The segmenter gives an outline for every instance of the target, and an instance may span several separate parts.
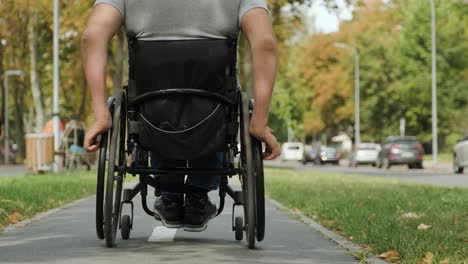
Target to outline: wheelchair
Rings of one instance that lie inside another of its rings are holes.
[[[102,135],[98,160],[96,203],[96,230],[98,239],[104,239],[107,247],[115,246],[117,233],[119,228],[123,240],[129,239],[134,223],[133,218],[134,206],[132,200],[140,193],[143,210],[150,216],[154,216],[154,212],[147,205],[148,186],[158,189],[157,177],[170,177],[176,175],[216,175],[220,177],[218,216],[224,210],[226,194],[233,199],[232,218],[232,229],[236,240],[241,241],[245,238],[249,249],[254,249],[256,241],[263,241],[265,232],[265,204],[262,144],[249,133],[249,124],[254,104],[240,88],[237,82],[237,40],[230,39],[224,40],[144,41],[134,39],[129,41],[129,82],[118,94],[108,99],[108,106],[112,116],[112,128]],[[154,168],[150,165],[153,154],[167,158],[187,161],[223,152],[223,168]],[[124,188],[124,182],[127,175],[138,176],[138,182],[131,188]],[[241,190],[237,191],[228,182],[228,178],[239,177]],[[243,216],[235,216],[235,208],[242,208]],[[124,206],[130,208],[130,214],[122,214]]]

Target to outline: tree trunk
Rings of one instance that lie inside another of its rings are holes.
[[[35,122],[34,131],[37,133],[41,131],[44,125],[45,116],[44,111],[44,106],[39,79],[39,73],[37,67],[37,59],[38,55],[37,46],[37,41],[36,26],[38,19],[37,13],[33,13],[32,18],[28,26],[28,30],[29,44],[31,68],[30,71],[31,87],[35,112]]]
[[[3,84],[3,74],[0,74],[0,84],[1,90],[0,115],[0,139],[1,137],[1,133],[3,126],[4,118],[5,96]],[[0,44],[0,72],[2,73],[4,72],[3,65],[3,57],[4,49],[1,43]],[[0,39],[1,41],[1,37],[0,35]]]
[[[85,109],[86,111],[87,93],[87,85],[85,80],[83,77],[83,84],[81,85],[82,89],[81,95],[82,93],[82,98],[80,103],[79,110],[77,116],[77,120],[78,120],[82,121],[85,115],[86,117]]]
[[[18,149],[20,157],[23,158],[25,157],[25,144],[23,116],[24,114],[24,96],[25,90],[24,82],[19,82],[15,81],[14,98],[14,105],[15,127],[15,141],[18,146]]]
[[[118,91],[122,89],[123,81],[123,60],[124,46],[125,36],[123,31],[122,30],[118,33],[117,37],[116,50],[115,49],[114,59],[115,71],[113,77],[113,93],[117,95]]]
[[[23,122],[24,122],[24,125],[26,133],[29,133],[34,130],[34,121],[35,117],[34,108],[32,105],[30,105],[26,115]]]
[[[243,49],[242,68],[244,84],[244,90],[247,94],[249,98],[253,98],[253,85],[252,62],[252,57],[249,44],[248,43],[244,37],[243,44]]]

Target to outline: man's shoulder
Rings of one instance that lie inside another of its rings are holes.
[[[118,10],[122,16],[123,17],[125,17],[125,0],[96,0],[94,5],[103,4],[108,4],[112,6]]]

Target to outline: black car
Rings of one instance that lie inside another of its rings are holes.
[[[318,148],[314,147],[306,146],[304,149],[303,165],[304,164],[306,164],[308,162],[315,162],[316,158],[317,158],[317,154]]]
[[[416,137],[408,137],[389,137],[384,143],[380,152],[378,156],[377,163],[378,168],[384,168],[389,169],[393,165],[408,165],[409,169],[423,169],[423,163],[424,151],[421,143],[417,141]]]

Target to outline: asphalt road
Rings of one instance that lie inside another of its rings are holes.
[[[267,222],[265,240],[254,250],[247,250],[245,242],[236,242],[231,227],[231,200],[227,200],[225,212],[210,222],[207,231],[199,233],[190,233],[182,230],[164,229],[159,223],[144,213],[139,202],[135,201],[135,212],[134,227],[130,240],[124,241],[119,237],[115,248],[106,248],[104,242],[96,238],[94,226],[94,198],[93,196],[27,226],[0,235],[0,263],[26,263],[30,264],[43,263],[65,264],[94,263],[177,263],[253,263],[334,264],[342,264],[359,263],[354,258],[346,254],[344,250],[333,242],[324,238],[316,231],[276,208],[270,203],[266,204]]]
[[[18,176],[23,175],[27,173],[27,171],[25,167],[21,165],[1,165],[0,168],[0,177],[11,176]]]
[[[426,166],[426,169],[420,170],[410,170],[405,166],[395,166],[388,170],[386,169],[380,169],[370,166],[360,166],[356,168],[352,168],[345,166],[346,164],[340,166],[328,165],[314,165],[310,163],[304,164],[297,162],[284,162],[277,160],[275,161],[265,162],[265,166],[290,168],[302,170],[323,172],[328,173],[336,173],[354,175],[361,175],[373,177],[378,177],[391,179],[395,179],[403,181],[410,181],[427,184],[452,187],[459,187],[468,188],[468,173],[462,174],[462,175],[451,173],[448,165],[434,167]]]

